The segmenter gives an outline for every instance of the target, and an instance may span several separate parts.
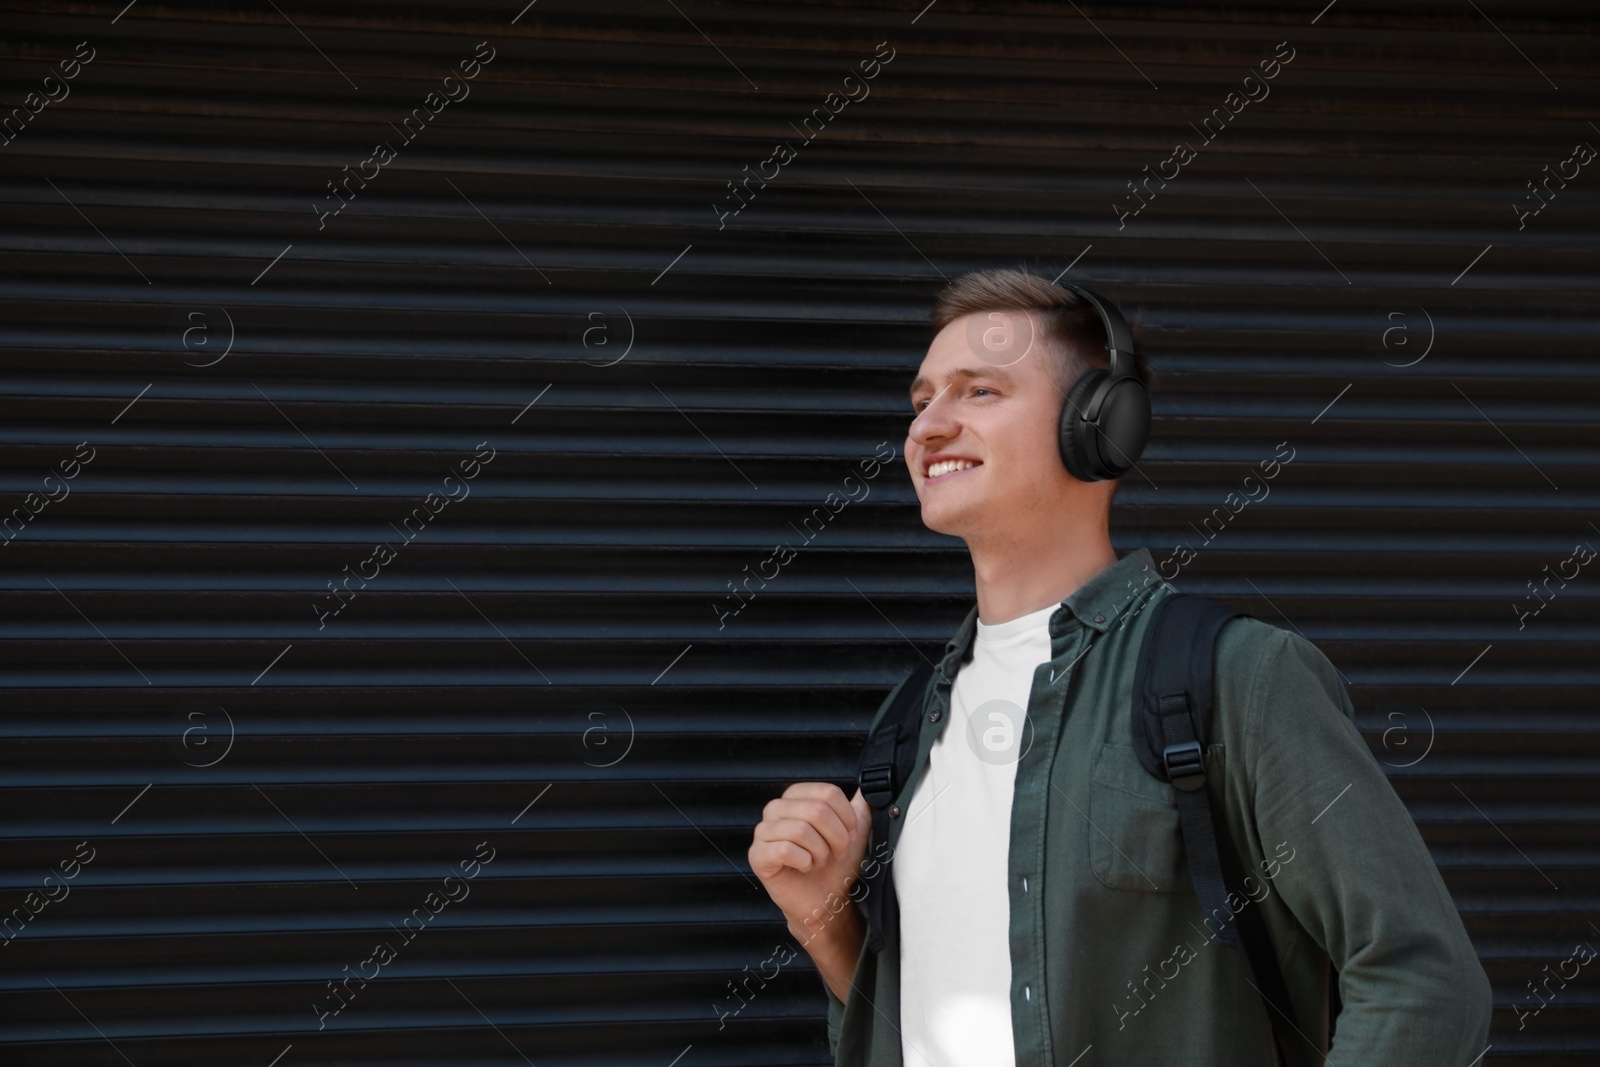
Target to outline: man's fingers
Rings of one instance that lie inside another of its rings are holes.
[[[827,783],[797,783],[786,790],[783,796],[768,802],[763,811],[764,820],[773,821],[789,818],[801,819],[811,824],[825,838],[832,850],[845,855],[849,850],[851,827],[857,821],[854,811],[837,786]]]
[[[783,850],[785,864],[807,871],[828,862],[833,853],[828,841],[820,834],[812,823],[802,818],[766,819],[756,827],[755,836],[758,841],[778,843],[789,843],[802,850],[810,857],[810,866],[800,866],[800,858],[788,850]]]
[[[832,851],[840,855],[848,854],[850,837],[849,827],[854,821],[854,815],[841,792],[836,791],[838,805],[823,801],[807,801],[804,816],[825,839]],[[840,814],[839,807],[844,807],[844,815]]]
[[[870,809],[858,788],[849,799],[837,785],[825,782],[800,782],[791,784],[782,796],[769,801],[763,810],[763,818],[755,828],[749,855],[752,869],[764,878],[771,878],[785,866],[806,873],[851,854],[851,835],[870,831]]]
[[[825,802],[839,822],[839,827],[848,835],[857,824],[856,812],[853,804],[835,784],[823,782],[806,782],[792,784],[785,792],[783,799]],[[821,828],[822,822],[816,823]]]
[[[748,857],[753,871],[759,878],[769,879],[787,867],[806,873],[813,869],[815,860],[807,850],[789,840],[759,841],[752,845]]]

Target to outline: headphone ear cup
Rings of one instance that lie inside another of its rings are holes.
[[[1083,482],[1100,480],[1101,476],[1093,470],[1093,464],[1086,445],[1086,438],[1091,429],[1082,417],[1088,396],[1109,371],[1103,369],[1095,369],[1081,376],[1071,389],[1063,406],[1059,429],[1059,451],[1068,472]]]
[[[1123,378],[1110,385],[1102,403],[1095,433],[1095,453],[1099,457],[1098,466],[1101,478],[1120,478],[1132,469],[1148,441],[1151,422],[1151,413],[1148,392],[1137,379]]]

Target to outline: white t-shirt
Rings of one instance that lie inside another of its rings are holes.
[[[1015,770],[1024,740],[1023,722],[1036,666],[1050,658],[1049,618],[1061,605],[1053,604],[1032,613],[991,626],[977,621],[971,661],[960,667],[952,684],[950,718],[930,751],[930,762],[911,799],[890,868],[900,912],[901,1034],[904,1067],[1015,1067],[1010,994],[1008,855]]]

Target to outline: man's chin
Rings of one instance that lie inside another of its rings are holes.
[[[969,507],[957,509],[942,507],[929,508],[924,506],[922,510],[922,522],[930,531],[950,536],[963,538],[973,525],[973,509]]]

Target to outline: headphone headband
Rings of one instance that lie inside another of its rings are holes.
[[[1104,326],[1108,342],[1106,346],[1109,358],[1109,378],[1135,377],[1132,358],[1133,342],[1130,328],[1116,307],[1089,290],[1072,282],[1059,281],[1054,283],[1073,292],[1095,309]]]

